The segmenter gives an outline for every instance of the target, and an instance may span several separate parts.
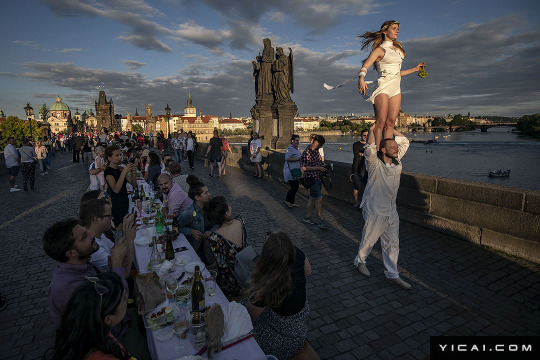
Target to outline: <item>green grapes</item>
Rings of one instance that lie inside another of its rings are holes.
[[[418,74],[419,77],[424,78],[427,76],[428,72],[426,71],[427,67],[427,65],[423,65],[425,66],[422,66]]]

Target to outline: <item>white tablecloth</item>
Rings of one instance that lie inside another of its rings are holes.
[[[154,360],[174,360],[187,355],[193,355],[197,352],[193,349],[189,336],[185,339],[181,339],[176,335],[170,340],[166,342],[160,342],[155,339],[153,331],[147,329],[147,337],[149,350]],[[266,358],[263,352],[253,337],[213,355],[211,359],[222,360],[231,360],[235,359],[242,360],[262,360]],[[153,248],[147,245],[146,246],[134,245],[134,264],[140,273],[146,273],[150,271],[147,269]],[[183,234],[181,234],[173,243],[175,249],[184,246],[189,249],[179,254],[187,254],[191,256],[193,260],[199,260],[199,258]],[[217,285],[216,287],[216,295],[206,300],[208,306],[214,303],[224,306],[229,302]],[[185,353],[179,354],[174,353],[174,346],[181,343],[185,346]],[[140,237],[149,236],[148,230],[143,227],[137,233],[136,241]],[[184,270],[184,265],[176,265],[175,271],[180,275]],[[204,268],[203,276],[208,275],[208,271]]]

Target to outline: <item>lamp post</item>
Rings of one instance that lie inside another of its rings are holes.
[[[29,102],[27,102],[27,106],[24,108],[28,122],[29,122],[30,136],[30,137],[33,141],[32,127],[32,123],[31,123],[33,112],[33,108],[31,107]]]
[[[169,119],[170,120],[171,109],[167,103],[166,109],[165,107],[167,121],[168,137],[168,146],[170,152],[171,148],[170,150],[171,135]]]

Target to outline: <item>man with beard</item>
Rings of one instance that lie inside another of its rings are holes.
[[[175,182],[174,182],[169,174],[163,173],[158,178],[158,183],[160,190],[163,195],[163,203],[168,209],[168,217],[173,217],[174,214],[179,215],[190,206],[192,205],[193,201],[189,198],[187,193]]]
[[[408,149],[410,141],[402,134],[394,129],[393,135],[395,139],[383,139],[380,144],[380,152],[376,151],[375,139],[372,127],[368,134],[367,143],[364,148],[364,154],[366,161],[368,173],[368,181],[360,205],[365,223],[362,234],[362,238],[357,256],[353,262],[362,275],[369,277],[370,273],[366,266],[366,259],[380,236],[381,242],[381,247],[386,279],[390,282],[405,289],[410,289],[411,285],[400,279],[397,267],[399,251],[399,218],[396,207],[396,201],[402,168],[400,160]]]
[[[103,268],[95,265],[91,260],[91,255],[98,251],[99,247],[95,240],[95,233],[81,225],[78,219],[67,219],[54,224],[47,229],[43,237],[43,247],[46,254],[59,263],[53,273],[48,293],[48,305],[51,319],[56,326],[60,323],[61,317],[73,291],[84,281],[86,276],[95,276],[99,273],[104,272]],[[130,244],[136,235],[136,227],[134,221],[135,216],[127,214],[123,221],[124,238],[119,240],[111,251],[111,269],[124,279],[129,275],[125,270],[130,258]],[[110,221],[112,216],[110,212],[101,216],[104,221]],[[123,283],[128,291],[127,283]]]

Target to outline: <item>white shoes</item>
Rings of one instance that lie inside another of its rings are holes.
[[[371,276],[370,272],[367,268],[367,266],[363,263],[358,263],[357,268],[358,271],[363,275],[367,277],[369,277]]]
[[[21,191],[21,189],[17,188],[13,187],[15,188],[10,188],[10,192],[14,192]]]
[[[387,281],[396,285],[404,289],[406,289],[408,290],[412,288],[412,286],[398,277],[399,278],[386,278]]]

